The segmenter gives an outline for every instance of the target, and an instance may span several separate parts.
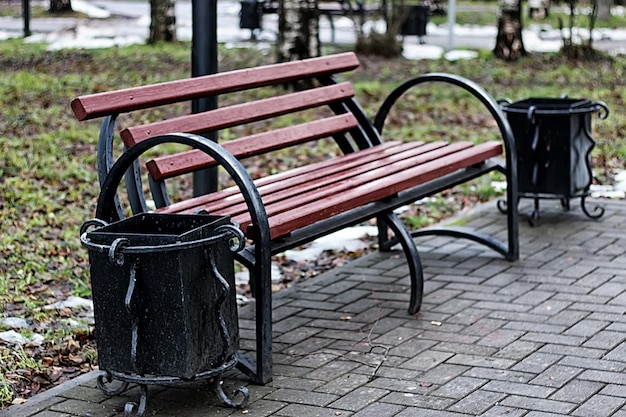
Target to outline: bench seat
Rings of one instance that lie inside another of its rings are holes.
[[[502,154],[502,144],[498,142],[488,142],[476,146],[468,142],[450,144],[439,142],[425,144],[421,142],[402,143],[396,142],[385,143],[354,154],[348,154],[280,174],[262,178],[255,181],[268,215],[271,239],[276,239],[289,234],[293,231],[321,220],[375,201],[390,198],[399,192],[461,169],[470,167]],[[190,214],[202,211],[218,215],[228,215],[239,224],[248,237],[253,233],[250,216],[243,197],[235,186],[210,195],[193,198],[158,209],[160,213]]]

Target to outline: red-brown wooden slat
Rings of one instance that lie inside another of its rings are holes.
[[[176,132],[193,133],[200,133],[244,124],[328,104],[352,97],[354,93],[350,83],[346,82],[265,99],[224,107],[211,111],[174,118],[125,129],[120,134],[125,144],[130,147],[136,143],[149,137]]]
[[[356,167],[315,179],[311,179],[291,187],[287,187],[281,192],[262,196],[268,217],[271,217],[298,207],[321,201],[350,189],[397,174],[401,174],[409,169],[429,163],[441,161],[445,164],[448,158],[474,146],[469,142],[460,142],[441,147],[432,147],[426,152],[406,152]],[[290,188],[296,189],[295,193]]]
[[[389,197],[411,187],[416,186],[463,168],[469,167],[502,154],[502,145],[498,142],[488,142],[459,152],[442,159],[426,163],[404,171],[357,186],[346,191],[298,208],[269,217],[270,231],[272,239],[289,234],[292,231],[360,206]],[[249,228],[249,217],[234,218],[248,234],[252,232]]]
[[[303,60],[257,67],[156,84],[82,96],[73,100],[71,104],[72,109],[78,120],[85,120],[183,101],[264,86],[284,83],[308,77],[316,77],[348,71],[357,68],[359,64],[358,59],[354,53],[346,53]]]
[[[386,155],[382,152],[368,161],[358,160],[338,166],[325,166],[321,169],[301,175],[291,177],[263,186],[256,185],[269,216],[291,208],[296,204],[300,205],[326,197],[330,193],[340,192],[343,188],[336,183],[346,182],[348,187],[356,185],[352,179],[356,179],[361,183],[369,181],[415,165],[435,159],[471,146],[469,142],[446,146],[445,142],[431,143],[420,147],[418,142],[412,142],[391,149],[398,152]],[[213,213],[228,214],[232,216],[240,214],[247,210],[243,197],[238,194],[225,198],[214,199],[210,204],[198,205],[196,200],[192,207],[186,207],[185,211],[196,211],[199,207]]]
[[[223,147],[238,159],[242,159],[313,140],[319,139],[356,128],[358,123],[352,112],[322,119],[235,139],[222,143]],[[216,161],[208,155],[199,150],[192,150],[173,155],[168,155],[151,160],[147,164],[148,171],[155,182],[216,165]]]
[[[269,185],[279,182],[283,182],[294,177],[302,177],[322,172],[333,172],[342,167],[348,167],[377,160],[390,154],[394,154],[404,149],[409,144],[403,144],[399,142],[385,142],[385,143],[353,153],[343,155],[296,168],[273,175],[260,178],[254,181],[257,188],[261,193]],[[215,203],[224,199],[233,200],[234,196],[239,194],[239,190],[235,185],[216,193],[212,193],[190,199],[174,203],[167,207],[158,210],[162,212],[178,213],[188,211],[193,211],[200,207],[208,207]],[[422,142],[413,142],[411,146],[421,146]]]

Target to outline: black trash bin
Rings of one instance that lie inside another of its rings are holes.
[[[99,368],[123,380],[125,375],[142,376],[137,380],[130,378],[130,382],[150,382],[150,376],[163,376],[185,379],[191,379],[216,370],[221,371],[235,365],[235,356],[239,343],[233,256],[231,249],[231,240],[238,232],[225,216],[141,214],[82,233],[81,242],[88,248],[94,309]]]
[[[600,210],[594,216],[585,209],[585,202],[593,177],[591,162],[591,152],[596,143],[591,133],[591,114],[599,112],[602,119],[608,117],[608,109],[604,103],[583,99],[564,98],[530,98],[514,102],[502,101],[502,107],[512,128],[516,143],[519,196],[535,199],[535,210],[530,217],[535,218],[538,214],[538,200],[542,198],[559,198],[565,208],[569,210],[569,199],[581,196],[583,210],[589,217],[601,217],[604,211]]]
[[[254,38],[255,31],[262,28],[262,16],[263,12],[262,7],[262,3],[258,1],[254,0],[245,0],[240,2],[241,6],[239,27],[242,29],[251,29],[251,37]]]
[[[426,36],[426,27],[428,22],[429,12],[429,5],[414,5],[412,6],[404,6],[402,9],[402,16],[406,16],[406,17],[402,24],[400,32],[403,35],[417,35],[421,43],[425,43],[423,37]]]

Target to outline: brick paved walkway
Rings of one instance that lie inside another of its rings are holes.
[[[605,202],[606,214],[600,222],[587,219],[578,207],[565,214],[550,201],[542,203],[540,224],[533,229],[521,220],[521,260],[511,264],[492,252],[469,242],[439,237],[418,239],[427,278],[423,311],[416,317],[406,315],[408,274],[401,252],[371,254],[284,292],[275,298],[274,323],[275,380],[267,386],[252,386],[236,370],[228,373],[225,386],[248,385],[252,396],[249,407],[243,411],[220,407],[204,383],[151,388],[146,416],[170,417],[221,416],[248,414],[256,416],[451,417],[469,416],[536,417],[576,416],[587,417],[626,417],[626,202]],[[0,417],[60,417],[79,416],[104,417],[121,416],[124,402],[138,400],[137,387],[119,397],[106,397],[95,387],[94,374],[89,374],[2,412]],[[503,235],[505,219],[490,203],[459,220]],[[242,348],[251,346],[252,323],[248,308],[241,312]]]

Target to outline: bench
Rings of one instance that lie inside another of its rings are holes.
[[[259,383],[270,382],[272,375],[272,335],[271,260],[272,256],[334,232],[373,219],[377,219],[380,250],[387,250],[399,243],[407,259],[411,284],[408,311],[412,315],[420,310],[423,288],[422,266],[413,236],[438,234],[470,239],[485,245],[512,261],[518,259],[517,204],[507,204],[507,243],[474,231],[443,227],[409,231],[393,210],[495,170],[503,172],[508,180],[507,201],[517,201],[515,148],[510,128],[497,102],[475,83],[451,74],[434,73],[416,77],[397,87],[386,99],[372,122],[355,99],[351,83],[336,81],[336,75],[357,68],[360,62],[353,52],[334,55],[238,70],[199,77],[78,97],[72,101],[71,107],[79,121],[104,117],[99,138],[98,160],[101,191],[96,212],[98,218],[110,223],[124,217],[125,209],[118,196],[118,186],[125,176],[128,197],[133,213],[148,211],[140,170],[149,173],[150,194],[159,213],[205,213],[231,216],[249,240],[246,247],[236,254],[236,259],[249,270],[256,304],[256,362],[242,353],[238,367]],[[475,145],[471,143],[421,142],[384,141],[381,136],[386,118],[395,102],[412,87],[431,82],[447,83],[464,89],[481,101],[495,119],[502,139]],[[338,147],[336,156],[253,180],[243,164],[246,158],[293,146],[306,150],[306,142],[328,139]],[[205,97],[231,95],[249,90],[246,100],[197,114],[187,114],[147,123],[116,128],[119,114]],[[173,202],[167,192],[167,182],[185,174],[221,165],[236,185],[195,197],[189,196]],[[140,156],[163,144],[182,144],[192,148],[183,152],[148,158],[146,170],[139,163]],[[254,132],[217,143],[200,135],[221,131],[223,136],[242,126],[250,126]],[[310,82],[308,88],[293,92],[283,89],[285,84],[304,80]],[[294,115],[285,127],[269,127],[267,123],[283,115]],[[114,161],[118,130],[126,150]],[[260,93],[251,101],[251,93],[269,85],[271,93]]]
[[[387,6],[386,0],[382,0],[381,4],[367,4],[362,0],[357,0],[353,2],[350,0],[319,0],[317,3],[317,8],[320,16],[326,17],[329,23],[331,32],[331,43],[335,43],[335,28],[334,17],[348,17],[361,29],[367,17],[372,16],[376,16],[385,17]],[[268,0],[260,2],[260,9],[262,14],[277,14],[279,10],[279,1]]]

